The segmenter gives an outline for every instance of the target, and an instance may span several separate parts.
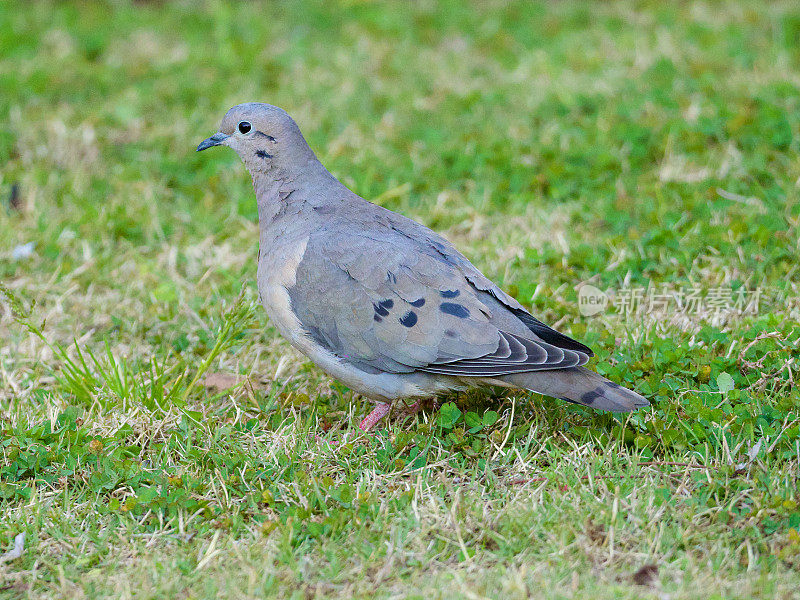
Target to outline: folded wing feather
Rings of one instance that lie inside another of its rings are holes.
[[[491,377],[514,373],[568,368],[586,364],[592,350],[537,321],[514,300],[504,301],[508,297],[443,240],[421,241],[390,228],[373,228],[368,231],[353,231],[346,237],[334,237],[324,230],[312,234],[298,268],[294,286],[288,290],[293,310],[309,335],[343,360],[370,372],[384,371],[399,373],[418,371],[465,377]],[[537,333],[530,323],[540,328],[541,334]]]

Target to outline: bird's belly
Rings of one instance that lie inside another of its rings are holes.
[[[288,293],[285,287],[281,286],[263,286],[259,285],[259,290],[262,304],[271,322],[278,330],[282,336],[291,342],[301,334],[301,327],[299,321],[292,311]]]
[[[412,377],[388,374],[369,374],[341,361],[341,359],[313,341],[306,333],[292,309],[287,288],[279,284],[263,282],[259,286],[262,303],[271,322],[291,345],[329,375],[340,381],[352,389],[374,399],[387,402],[399,397],[425,396],[425,392],[414,382]]]

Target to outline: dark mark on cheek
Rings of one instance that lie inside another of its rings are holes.
[[[415,312],[409,310],[404,316],[399,319],[400,323],[404,326],[409,328],[414,326],[417,322],[418,318]]]
[[[469,317],[470,313],[468,309],[464,306],[460,304],[447,302],[440,303],[440,311],[447,314],[460,318],[465,318]]]

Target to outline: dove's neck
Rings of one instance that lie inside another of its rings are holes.
[[[287,214],[295,215],[328,204],[336,203],[345,193],[350,193],[312,154],[305,162],[292,164],[292,169],[275,169],[268,171],[252,171],[251,175],[257,200],[260,228],[264,230]]]

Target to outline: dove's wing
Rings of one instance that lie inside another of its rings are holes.
[[[485,303],[496,305],[507,310],[539,338],[560,348],[575,350],[590,357],[594,355],[591,349],[577,341],[553,329],[534,317],[515,299],[507,294],[484,275],[445,238],[426,227],[408,218],[383,208],[376,206],[376,219],[384,221],[394,230],[426,250],[444,258],[449,264],[453,265],[474,288]],[[486,299],[486,294],[492,299]]]
[[[497,288],[451,246],[436,248],[445,241],[420,225],[430,236],[421,240],[387,223],[370,223],[370,227],[360,227],[351,221],[348,235],[331,233],[336,227],[312,232],[297,270],[294,286],[288,289],[292,309],[306,332],[318,343],[345,361],[370,372],[408,373],[416,370],[456,376],[484,377],[546,369],[560,369],[585,364],[591,354],[590,349],[539,323],[517,303]],[[524,320],[525,315],[534,326],[540,325],[545,335],[541,335]]]

